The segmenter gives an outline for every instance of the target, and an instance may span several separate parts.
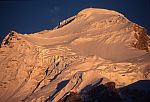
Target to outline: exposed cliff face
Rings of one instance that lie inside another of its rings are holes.
[[[55,29],[53,30],[58,29],[68,24],[73,21],[76,17],[77,16],[73,16],[61,22],[60,23],[59,25],[54,28]]]
[[[26,35],[20,34],[16,32],[11,32],[6,36],[1,45],[0,52],[0,101],[3,102],[24,101],[26,102],[30,101],[37,102],[51,101],[56,102],[67,96],[70,92],[77,93],[81,93],[84,89],[89,90],[88,86],[91,86],[104,84],[110,81],[114,81],[117,88],[130,84],[139,80],[146,80],[150,78],[149,70],[150,66],[150,39],[145,29],[138,25],[133,23],[126,18],[121,14],[117,12],[103,9],[99,9],[89,8],[91,9],[86,9],[80,12],[75,16],[72,17],[60,24],[60,25],[57,29],[45,31],[33,34]]]
[[[136,49],[137,48],[141,50],[145,50],[149,52],[150,46],[150,37],[148,36],[147,35],[147,30],[146,29],[139,26],[138,25],[134,25],[133,28],[133,30],[135,34],[134,35],[137,41],[133,43],[133,45]]]

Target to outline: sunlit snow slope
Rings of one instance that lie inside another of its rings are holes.
[[[87,86],[92,84],[92,85],[104,83],[111,81],[114,81],[117,85],[117,87],[121,87],[143,79],[147,80],[150,79],[150,73],[149,75],[150,65],[150,39],[147,33],[146,29],[130,21],[121,14],[117,12],[104,9],[100,9],[91,8],[83,10],[76,15],[60,23],[55,29],[51,30],[47,30],[39,32],[32,34],[22,34],[15,32],[11,32],[6,36],[1,45],[0,52],[0,102],[13,102],[22,101],[29,102],[31,101],[36,102],[40,102],[49,101],[56,102],[62,98],[66,95],[71,92],[75,92],[79,93]]]

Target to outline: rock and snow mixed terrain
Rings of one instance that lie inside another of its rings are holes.
[[[147,34],[146,29],[130,21],[120,13],[114,11],[102,9],[89,8],[83,10],[76,15],[60,23],[61,24],[52,30],[47,30],[39,32],[32,34],[21,34],[13,31],[8,34],[3,41],[1,45],[0,52],[0,102],[17,102],[21,101],[28,102],[55,102],[62,101],[65,97],[71,93],[75,93],[76,96],[80,95],[90,89],[88,86],[90,87],[94,86],[98,87],[99,85],[106,84],[110,82],[115,82],[116,86],[118,89],[138,81],[141,80],[150,80],[150,38]]]

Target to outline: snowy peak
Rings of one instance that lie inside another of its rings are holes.
[[[122,14],[112,10],[103,9],[93,8],[89,8],[85,9],[79,12],[78,15],[82,14],[80,15],[85,14],[87,15],[96,13],[97,14],[109,14],[116,15],[125,16],[123,15]]]
[[[11,32],[6,36],[1,45],[0,52],[0,102],[17,102],[21,101],[28,102],[58,102],[59,100],[63,101],[64,99],[71,100],[67,97],[76,97],[83,101],[91,102],[89,99],[93,98],[93,92],[98,95],[103,96],[103,92],[105,92],[105,99],[100,101],[107,100],[109,95],[117,96],[116,101],[117,99],[121,100],[122,98],[115,87],[119,88],[141,80],[149,80],[150,78],[149,69],[150,71],[150,38],[147,34],[146,29],[130,21],[124,16],[116,11],[101,9],[90,8],[83,10],[76,15],[65,20],[61,22],[59,26],[52,30],[47,30],[31,34],[22,34],[15,32]],[[99,100],[94,98],[92,101]]]

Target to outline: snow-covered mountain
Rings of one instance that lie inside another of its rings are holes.
[[[123,15],[117,12],[111,10],[91,8],[89,8],[81,11],[76,15],[60,23],[55,29],[51,30],[47,30],[39,32],[32,34],[21,34],[14,31],[11,32],[6,36],[1,45],[0,52],[0,102],[16,102],[20,101],[31,102],[44,102],[48,101],[57,102],[64,99],[68,94],[72,93],[76,93],[81,95],[89,90],[88,86],[92,87],[102,85],[110,86],[106,83],[115,82],[116,88],[120,88],[141,80],[150,80],[150,38],[147,34],[146,29],[130,21]]]

